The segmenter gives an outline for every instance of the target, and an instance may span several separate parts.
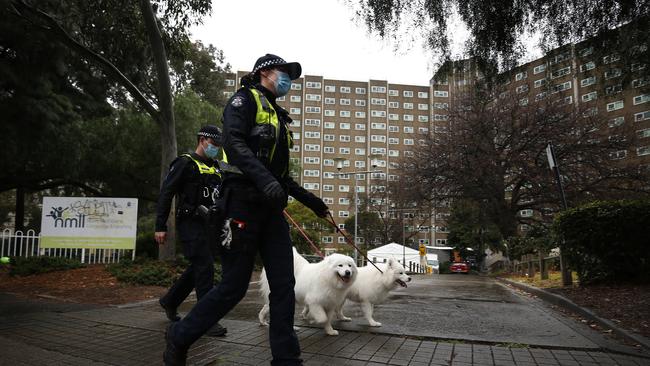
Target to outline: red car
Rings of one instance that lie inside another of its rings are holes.
[[[461,273],[468,274],[470,269],[469,265],[467,263],[463,262],[455,262],[450,265],[450,271],[453,273]]]

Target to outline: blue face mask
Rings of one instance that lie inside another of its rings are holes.
[[[204,151],[207,157],[214,160],[215,159],[216,159],[219,153],[219,148],[209,143],[208,144],[206,148],[204,148]]]
[[[276,79],[274,82],[275,93],[277,97],[281,97],[287,94],[290,89],[291,85],[291,79],[287,73],[280,71],[276,70]]]

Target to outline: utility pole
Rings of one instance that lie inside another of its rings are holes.
[[[555,155],[552,143],[549,142],[546,149],[547,157],[549,164],[550,168],[554,171],[564,210],[568,209],[567,203],[563,186],[562,179]],[[572,284],[572,277],[571,273],[567,267],[566,259],[563,253],[562,249],[560,249],[560,266],[562,278],[562,282],[564,286],[568,286]],[[564,244],[564,239],[562,239],[562,240]]]

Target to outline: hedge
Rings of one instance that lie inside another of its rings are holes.
[[[23,276],[78,268],[85,266],[78,260],[69,258],[42,256],[33,256],[31,257],[12,257],[9,274],[13,276]]]
[[[650,282],[650,200],[641,201],[621,200],[619,201],[598,201],[568,210],[557,217],[554,223],[554,230],[563,240],[561,247],[568,260],[570,266],[577,271],[581,284],[625,282]]]

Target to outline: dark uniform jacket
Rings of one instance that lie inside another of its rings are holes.
[[[224,149],[228,158],[228,163],[237,167],[243,172],[243,176],[226,175],[226,185],[229,178],[243,179],[256,187],[260,191],[269,183],[276,180],[281,184],[287,193],[313,210],[323,211],[326,207],[319,198],[306,190],[293,180],[288,174],[289,152],[286,136],[287,126],[292,121],[287,111],[277,105],[275,96],[271,91],[256,83],[255,88],[262,92],[272,105],[278,115],[280,130],[280,136],[272,160],[268,166],[257,158],[255,149],[256,143],[250,133],[255,124],[257,107],[254,97],[248,88],[240,88],[230,99],[224,111],[223,116]]]

